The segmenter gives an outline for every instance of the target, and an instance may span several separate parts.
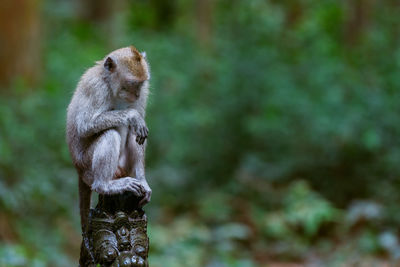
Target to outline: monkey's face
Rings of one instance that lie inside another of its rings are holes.
[[[104,66],[109,76],[110,87],[112,88],[113,94],[119,98],[128,102],[133,102],[140,98],[143,89],[147,87],[150,76],[147,62],[144,54],[139,53],[133,46],[129,48],[124,48],[113,52],[104,62]]]
[[[128,78],[121,81],[120,89],[117,94],[119,98],[123,99],[129,102],[132,102],[139,98],[143,88],[147,81],[143,81],[132,78]]]

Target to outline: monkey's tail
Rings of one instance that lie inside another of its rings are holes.
[[[89,241],[88,234],[88,219],[90,210],[91,194],[91,190],[90,186],[85,183],[81,177],[79,177],[79,192],[80,212],[82,232],[82,240],[80,260],[80,266],[86,266],[88,262],[94,262],[93,256],[90,251]]]
[[[79,194],[80,212],[81,222],[82,232],[84,233],[87,228],[89,213],[90,209],[91,195],[91,190],[90,186],[85,183],[82,178],[83,177],[79,177]]]

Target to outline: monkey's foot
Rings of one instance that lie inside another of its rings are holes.
[[[93,184],[92,186],[92,190],[93,190],[100,194],[118,194],[127,191],[133,192],[137,197],[139,197],[143,196],[144,189],[142,185],[141,181],[131,177],[126,177],[118,179],[109,181],[106,183]]]
[[[151,198],[151,189],[150,191],[146,191],[144,194],[142,199],[140,200],[139,205],[141,207],[142,207],[148,203],[150,202]]]
[[[137,196],[139,197],[143,195],[144,190],[143,186],[141,182],[134,178],[128,177],[124,178],[121,179],[127,179],[126,182],[125,186],[125,190],[122,191],[128,191],[132,192]]]
[[[140,200],[139,205],[141,207],[145,205],[150,202],[151,198],[152,191],[147,182],[146,179],[142,178],[144,179],[139,180],[141,185],[143,189],[142,194],[143,198]]]

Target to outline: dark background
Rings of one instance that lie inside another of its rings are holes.
[[[147,177],[153,190],[152,202],[146,207],[151,245],[150,265],[154,267],[205,266],[209,267],[294,266],[385,266],[400,258],[399,227],[400,115],[400,3],[395,0],[295,0],[169,0],[126,1],[86,0],[2,0],[0,8],[0,266],[76,266],[79,253],[80,235],[76,173],[71,162],[65,140],[65,122],[66,108],[80,76],[88,68],[112,50],[133,44],[141,51],[146,51],[151,66],[152,76],[147,121],[150,131],[147,154]]]

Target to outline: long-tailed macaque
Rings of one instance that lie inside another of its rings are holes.
[[[91,192],[95,191],[101,194],[116,194],[125,191],[131,191],[141,199],[139,204],[144,205],[150,201],[151,191],[145,177],[144,159],[146,140],[148,133],[144,118],[147,99],[149,92],[149,85],[150,73],[145,53],[140,53],[135,47],[131,46],[113,51],[84,73],[78,84],[67,111],[67,140],[72,159],[78,173],[79,181],[80,210],[83,238],[83,245],[88,249],[87,228],[87,221],[90,208]]]

